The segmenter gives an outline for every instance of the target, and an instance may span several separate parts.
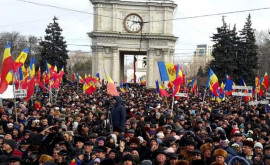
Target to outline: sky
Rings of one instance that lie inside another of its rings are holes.
[[[269,21],[270,15],[270,0],[184,0],[173,0],[178,6],[175,11],[174,16],[175,19],[173,23],[174,33],[175,36],[179,37],[175,47],[175,56],[180,57],[188,57],[194,54],[197,44],[211,44],[211,36],[216,32],[216,28],[222,25],[222,15],[195,18],[191,19],[176,19],[181,18],[229,12],[263,8],[269,8],[269,9],[229,14],[224,14],[226,23],[232,27],[236,23],[237,30],[241,30],[249,13],[251,13],[252,27],[258,31],[264,30],[268,30],[270,25]],[[16,0],[0,0],[0,32],[10,32],[14,31],[18,32],[22,35],[33,35],[39,37],[44,37],[47,25],[51,22],[53,17],[56,16],[59,18],[59,25],[63,30],[62,34],[67,42],[68,46],[68,50],[80,50],[88,52],[91,52],[91,48],[87,45],[91,45],[91,41],[88,36],[87,33],[92,31],[93,27],[92,15],[88,14],[54,8],[46,6],[41,6]],[[89,0],[30,0],[28,1],[71,9],[93,13],[93,6]]]

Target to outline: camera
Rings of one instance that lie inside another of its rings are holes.
[[[104,106],[106,107],[104,108],[109,108],[110,106],[110,101],[109,100],[105,100]]]
[[[39,154],[37,151],[33,151],[28,157],[26,160],[27,163],[31,163],[39,158],[40,155]]]

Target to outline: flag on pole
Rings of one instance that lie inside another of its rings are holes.
[[[232,91],[233,82],[230,76],[226,74],[225,77],[226,77],[225,88],[224,89],[228,91]]]
[[[14,65],[14,69],[15,71],[19,69],[20,67],[24,65],[25,61],[26,61],[29,50],[29,48],[25,48],[20,54],[15,61]]]
[[[107,81],[107,93],[114,96],[119,96],[119,94],[115,85],[114,82],[106,71],[105,69],[105,73]]]
[[[263,78],[263,80],[261,84],[265,87],[266,90],[268,90],[269,86],[269,77],[267,72],[265,72],[265,74]]]
[[[218,90],[217,92],[219,85],[218,79],[217,77],[211,68],[210,69],[207,83],[207,87],[209,87],[211,92],[216,96],[218,96]]]
[[[14,60],[13,60],[10,52],[11,47],[11,43],[9,42],[8,42],[5,48],[3,58],[2,64],[1,77],[0,90],[0,94],[1,94],[6,90],[8,86],[8,82],[7,82],[6,78],[9,72],[14,69]]]
[[[121,82],[120,87],[120,92],[123,93],[125,92],[123,84],[123,82]]]

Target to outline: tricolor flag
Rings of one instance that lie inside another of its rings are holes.
[[[217,92],[219,85],[218,79],[217,77],[211,68],[210,67],[209,74],[207,83],[207,87],[209,87],[211,92],[216,96],[218,97],[218,90]]]
[[[157,91],[160,95],[160,96],[164,96],[168,97],[169,95],[165,89],[162,89],[164,88],[160,85],[158,81],[156,81],[156,85]]]
[[[9,41],[5,48],[3,58],[2,64],[1,77],[0,90],[0,94],[1,94],[6,90],[8,86],[8,82],[7,82],[6,78],[9,72],[14,69],[14,60],[13,60],[10,52],[11,44]]]
[[[269,86],[269,77],[267,72],[266,71],[261,84],[265,87],[266,90],[268,90]]]
[[[25,48],[20,54],[15,61],[14,66],[14,70],[16,71],[17,70],[22,66],[23,66],[27,58],[27,55],[29,51],[29,48]]]
[[[123,93],[125,92],[123,84],[123,83],[122,81],[119,87],[120,87],[120,92]]]
[[[119,94],[115,85],[114,82],[106,71],[105,69],[105,71],[107,82],[107,93],[114,96],[119,96]]]

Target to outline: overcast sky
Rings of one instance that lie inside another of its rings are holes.
[[[89,38],[86,33],[92,31],[93,22],[92,21],[92,15],[72,11],[64,10],[22,2],[18,0],[0,0],[0,32],[9,32],[16,31],[23,35],[34,35],[40,37],[44,37],[46,27],[52,20],[53,16],[58,16],[60,26],[63,30],[63,34],[68,45],[68,50],[76,50],[91,51],[90,47],[86,46],[74,46],[77,45],[90,45],[91,43]],[[227,14],[225,18],[226,22],[232,26],[235,24],[237,25],[237,30],[241,30],[249,13],[251,13],[253,28],[260,31],[263,30],[268,30],[270,25],[270,0],[174,0],[178,5],[173,18],[178,18],[203,15],[220,13],[269,7],[269,9],[231,14]],[[223,25],[221,21],[222,17],[221,15],[218,16],[214,16],[190,19],[180,19],[174,21],[174,35],[180,38],[176,44],[176,56],[189,56],[193,54],[198,44],[207,44],[211,41],[210,37],[214,33],[216,33],[216,27]],[[91,1],[87,0],[30,0],[29,1],[66,8],[89,12],[93,12]]]

